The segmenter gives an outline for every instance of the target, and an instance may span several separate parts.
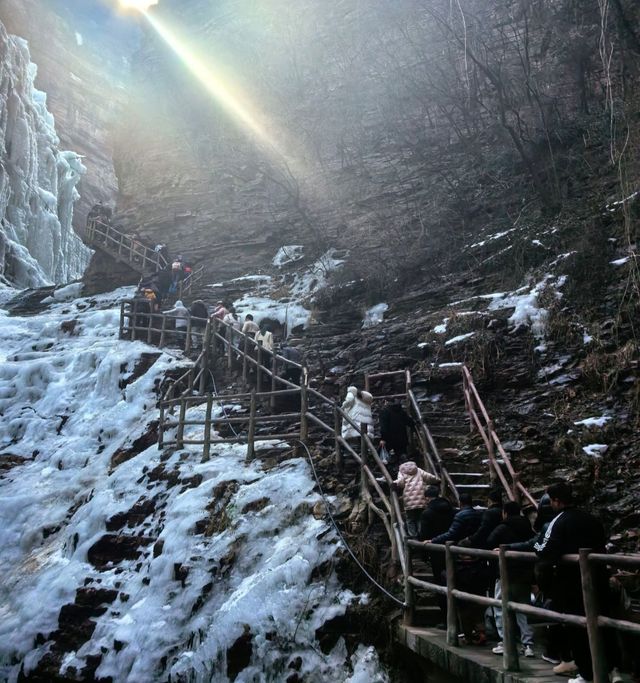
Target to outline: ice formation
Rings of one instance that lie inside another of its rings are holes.
[[[31,61],[26,41],[8,34],[0,22],[0,278],[17,286],[24,287],[67,282],[80,276],[88,263],[90,253],[72,229],[73,207],[78,195],[76,187],[85,169],[76,153],[60,150],[52,116],[46,107],[46,95],[33,86],[37,68]]]
[[[132,294],[128,289],[92,299],[65,300],[78,290],[67,287],[52,299],[49,309],[38,315],[17,319],[0,310],[0,455],[19,461],[0,476],[0,573],[0,680],[15,681],[52,654],[61,607],[74,603],[78,591],[98,589],[113,595],[95,621],[95,630],[75,648],[63,652],[59,665],[70,678],[86,666],[88,659],[98,663],[95,677],[127,682],[161,680],[228,681],[227,653],[236,641],[250,633],[252,649],[248,662],[235,681],[283,680],[295,669],[304,681],[388,681],[372,648],[361,647],[351,656],[341,638],[329,653],[322,653],[315,632],[324,622],[344,613],[348,604],[362,598],[341,587],[332,568],[338,544],[330,526],[310,513],[320,499],[305,459],[285,460],[272,468],[263,468],[258,460],[246,462],[246,446],[218,446],[205,464],[197,447],[162,453],[154,443],[122,461],[113,458],[147,433],[157,416],[157,387],[167,371],[185,362],[179,352],[161,351],[141,343],[117,339],[119,311],[115,299]],[[101,566],[92,559],[91,549],[110,533],[124,540],[144,539],[136,559],[113,558]],[[144,354],[156,354],[147,371],[134,372]],[[148,506],[146,514],[127,516],[138,502]],[[207,534],[196,522],[216,522]]]

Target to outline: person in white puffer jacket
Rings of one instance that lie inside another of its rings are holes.
[[[400,465],[398,477],[393,483],[396,487],[401,489],[403,493],[403,503],[406,515],[407,533],[409,537],[414,538],[418,536],[421,515],[426,505],[425,485],[439,483],[438,477],[427,472],[418,467],[414,461],[407,461]]]
[[[370,437],[373,437],[373,419],[371,407],[373,396],[368,392],[358,390],[354,385],[347,388],[347,394],[342,406],[343,411],[345,411],[351,420],[359,427],[363,424],[367,424],[367,432]],[[353,438],[360,438],[360,433],[350,423],[343,419],[342,428],[342,437],[346,439]]]

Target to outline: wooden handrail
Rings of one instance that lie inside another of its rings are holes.
[[[147,264],[151,264],[153,271],[163,270],[168,264],[163,255],[148,247],[141,242],[127,235],[108,223],[98,218],[90,220],[87,225],[86,238],[90,244],[109,252],[114,252],[121,256],[124,250],[129,262],[134,263],[139,258],[143,272],[146,268]]]

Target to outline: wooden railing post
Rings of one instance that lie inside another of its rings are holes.
[[[219,327],[219,320],[216,318],[211,318],[210,321],[212,326],[211,335],[211,355],[210,362],[213,371],[217,367],[218,352],[218,347],[219,341],[218,337]]]
[[[242,375],[242,379],[244,384],[246,385],[248,376],[248,357],[249,337],[245,334],[243,342],[243,349],[242,356],[243,354]]]
[[[200,394],[204,394],[206,387],[208,378],[208,374],[210,370],[209,365],[210,346],[211,336],[211,325],[210,321],[207,321],[203,341],[202,369],[202,373],[200,379],[200,386],[199,390]]]
[[[249,424],[247,442],[248,442],[247,451],[247,458],[250,460],[254,459],[255,455],[255,441],[256,419],[256,413],[257,405],[256,392],[254,389],[251,393],[250,408]]]
[[[403,618],[403,625],[409,627],[413,625],[415,614],[415,595],[413,585],[407,580],[412,574],[412,550],[410,545],[405,542],[404,547],[406,573],[403,578],[404,584],[404,590],[405,604]]]
[[[130,339],[131,341],[135,340],[136,336],[137,318],[137,299],[134,298],[131,304],[129,322]]]
[[[300,441],[306,444],[308,437],[308,420],[307,416],[308,408],[308,375],[306,367],[303,369],[303,373],[301,385],[300,400]]]
[[[361,441],[360,447],[361,467],[360,477],[361,497],[364,500],[368,500],[369,493],[367,476],[365,470],[368,463],[368,448],[366,440],[367,430],[367,423],[360,423]],[[400,524],[402,522],[398,520]]]
[[[159,417],[158,436],[158,447],[161,451],[163,449],[164,433],[165,411],[164,405],[162,401],[160,401],[160,407],[159,405],[160,413]]]
[[[512,598],[511,584],[509,575],[507,559],[505,553],[507,546],[501,545],[499,551],[499,573],[501,593],[501,603],[503,627],[503,664],[506,671],[519,671],[517,632],[516,614],[508,608],[508,603]]]
[[[278,370],[277,355],[276,349],[275,347],[272,355],[271,374],[271,392],[275,392],[277,388],[277,374]],[[276,403],[276,397],[273,393],[270,399],[270,405],[271,409],[275,409]]]
[[[124,339],[125,317],[125,310],[126,302],[121,302],[120,311],[119,335],[119,339]]]
[[[455,566],[453,553],[451,551],[452,541],[447,541],[445,551],[446,573],[447,601],[447,644],[451,646],[458,646],[458,622],[456,601],[452,592],[455,588]]]
[[[210,457],[211,429],[211,421],[213,398],[211,394],[208,393],[205,417],[205,422],[204,441],[202,462],[206,462],[209,461]]]
[[[166,336],[166,328],[167,316],[163,314],[162,317],[162,321],[160,338],[159,345],[161,349],[165,346]]]
[[[261,392],[262,388],[262,342],[258,341],[257,348],[256,358],[257,362],[256,371],[256,388],[257,392]]]
[[[598,625],[599,603],[597,592],[597,583],[594,577],[593,569],[589,560],[590,549],[579,549],[579,565],[584,606],[593,670],[593,683],[607,683],[609,679],[606,653],[603,633]]]
[[[186,407],[187,403],[186,399],[182,399],[180,402],[179,420],[178,421],[176,443],[177,448],[180,449],[184,447],[183,438],[184,440],[184,423],[186,419]]]
[[[337,404],[333,406],[334,420],[334,452],[335,462],[338,473],[342,473],[343,467],[342,449],[340,441],[342,425],[341,416]]]
[[[187,322],[186,335],[184,352],[188,354],[191,349],[191,339],[192,323],[192,319],[190,315]]]
[[[495,445],[492,437],[493,425],[490,420],[487,425],[489,469],[490,479],[492,486],[495,486],[495,483],[498,477],[497,468],[502,468],[495,457]],[[490,466],[494,463],[494,467]]]
[[[233,332],[232,328],[229,324],[226,328],[225,335],[227,347],[226,351],[227,359],[227,367],[230,371],[232,367],[232,351],[233,347],[232,343],[233,337]]]

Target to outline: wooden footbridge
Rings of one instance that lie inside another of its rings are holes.
[[[170,268],[170,264],[162,253],[145,245],[138,239],[119,230],[101,218],[95,218],[88,221],[84,239],[87,245],[105,253],[117,262],[124,264],[142,276],[147,276]],[[202,280],[205,266],[201,265],[179,281],[173,298],[180,299],[192,293],[195,286]]]
[[[566,555],[561,561],[578,566],[584,599],[584,614],[566,614],[513,600],[510,563],[536,562],[536,554],[509,551],[505,548],[495,551],[422,543],[408,538],[404,527],[401,503],[394,489],[391,476],[363,425],[356,425],[337,403],[310,386],[307,369],[276,353],[269,353],[253,340],[218,319],[191,319],[187,330],[172,330],[174,320],[162,314],[139,313],[136,301],[124,301],[121,310],[120,336],[124,339],[142,339],[162,347],[172,339],[189,351],[200,350],[194,364],[169,386],[160,401],[159,447],[163,448],[202,447],[203,462],[215,456],[216,444],[246,442],[248,459],[256,458],[256,442],[266,441],[307,452],[314,464],[308,445],[325,459],[332,454],[335,477],[359,475],[359,498],[367,513],[367,533],[385,537],[399,571],[398,580],[380,588],[402,609],[403,619],[394,625],[396,641],[463,681],[484,681],[534,683],[554,680],[550,665],[519,659],[515,614],[522,613],[548,623],[587,629],[596,683],[609,683],[605,654],[604,629],[638,636],[640,627],[636,621],[611,618],[595,593],[594,569],[599,566],[637,570],[640,566],[640,555],[599,554],[583,548],[578,555]],[[408,371],[367,376],[367,386],[382,378],[400,381],[403,387],[385,397],[401,400],[416,423],[416,445],[421,467],[440,478],[443,495],[457,502],[460,487],[500,486],[509,499],[535,504],[535,500],[520,481],[467,368],[460,365],[464,399],[470,429],[478,432],[486,450],[473,473],[449,473],[413,390],[414,379]],[[504,652],[502,659],[459,643],[460,607],[469,602],[482,607],[502,607],[504,626]],[[456,557],[476,558],[495,565],[502,588],[501,599],[470,593],[456,588]],[[416,625],[421,610],[436,594],[445,597],[447,608],[446,632]],[[252,390],[241,394],[216,395],[213,377],[222,365],[237,372],[244,385],[253,384]],[[425,553],[444,553],[447,583],[443,586],[425,571]],[[359,444],[341,437],[341,426],[346,421],[360,433]],[[472,474],[491,483],[459,484],[455,478]],[[296,407],[281,414],[272,409],[284,397]],[[215,405],[233,406],[232,414],[213,415]]]

